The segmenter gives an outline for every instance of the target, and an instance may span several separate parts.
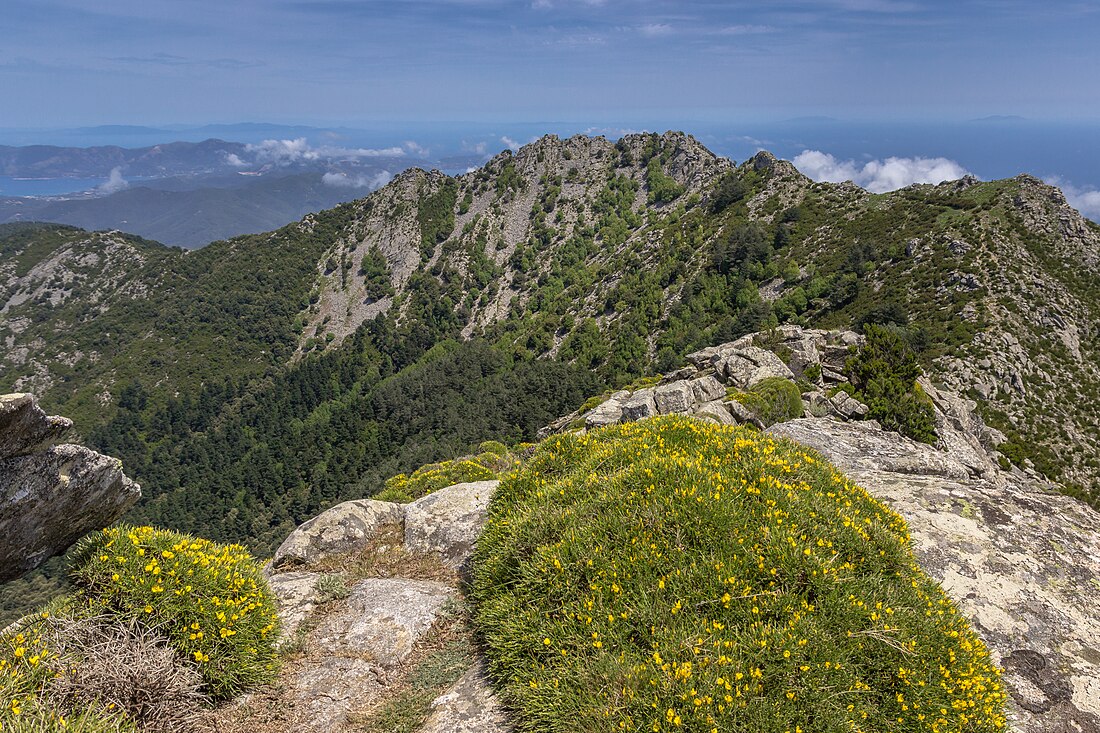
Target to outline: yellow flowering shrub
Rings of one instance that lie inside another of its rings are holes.
[[[411,474],[399,474],[387,480],[382,491],[373,497],[377,500],[407,503],[454,484],[497,479],[501,473],[517,465],[517,460],[502,444],[495,442],[485,442],[480,446],[483,452],[475,456],[469,456],[439,463],[428,464],[419,468]]]
[[[476,605],[475,622],[485,641],[491,673],[518,716],[520,730],[653,731],[739,731],[799,733],[906,731],[985,732],[1005,729],[1005,692],[987,650],[940,587],[914,562],[905,521],[808,449],[751,430],[714,425],[689,417],[671,416],[547,439],[524,465],[503,479],[475,554],[471,594]]]
[[[276,643],[279,629],[274,599],[258,564],[240,545],[225,545],[179,533],[147,527],[120,526],[94,533],[82,540],[74,554],[72,576],[80,591],[72,602],[86,612],[136,620],[158,631],[179,654],[197,665],[212,699],[227,699],[256,684],[272,679],[277,671]]]

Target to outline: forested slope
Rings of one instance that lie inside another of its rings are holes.
[[[615,144],[600,138],[545,138],[456,179],[437,172],[408,171],[374,194],[268,234],[242,237],[186,254],[124,235],[46,226],[3,231],[0,389],[35,390],[49,410],[72,416],[93,447],[120,456],[147,492],[138,517],[220,539],[244,540],[263,553],[293,525],[333,502],[376,491],[385,477],[495,437],[516,442],[598,391],[677,366],[688,351],[784,322],[827,327],[885,323],[903,334],[936,378],[979,399],[984,413],[1009,436],[1004,455],[1060,481],[1079,495],[1096,497],[1098,468],[1100,229],[1077,216],[1058,191],[1027,176],[985,183],[967,180],[873,195],[850,184],[816,184],[765,152],[736,167],[681,133],[629,136]]]

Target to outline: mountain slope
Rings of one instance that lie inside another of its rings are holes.
[[[936,379],[979,398],[985,416],[1008,436],[1004,455],[1061,482],[1079,495],[1096,497],[1100,467],[1097,349],[1100,228],[1081,219],[1057,190],[1026,176],[985,183],[969,180],[873,195],[852,185],[816,184],[764,152],[736,168],[682,133],[627,136],[615,144],[601,138],[542,139],[462,177],[412,170],[367,197],[265,235],[239,238],[192,253],[127,254],[132,263],[85,273],[80,297],[66,296],[49,266],[42,271],[4,271],[7,291],[0,336],[9,344],[0,379],[39,391],[47,408],[73,416],[100,448],[123,456],[139,480],[155,494],[158,476],[181,522],[199,500],[216,470],[181,470],[198,455],[218,456],[220,507],[248,506],[231,528],[254,538],[335,499],[371,491],[384,476],[361,472],[376,465],[399,470],[443,454],[440,446],[487,438],[458,430],[452,416],[471,373],[503,375],[537,357],[573,365],[558,399],[570,400],[596,385],[577,376],[590,370],[603,385],[621,385],[649,372],[674,370],[689,351],[783,322],[829,327],[874,322],[892,324],[917,348]],[[76,276],[84,248],[108,250],[126,237],[50,229],[30,243],[3,245],[20,261],[38,263],[59,257]],[[436,385],[446,417],[402,433],[387,417],[436,398],[422,377],[447,364]],[[290,488],[300,498],[272,513],[254,498],[256,471],[277,461],[279,476],[263,474],[273,496]],[[430,355],[438,343],[469,341],[448,358],[474,366],[468,373]],[[121,336],[109,352],[86,343],[109,325]],[[118,266],[135,279],[138,298],[113,285]],[[513,415],[508,430],[518,440],[532,424]],[[418,448],[398,459],[391,451],[415,434]],[[391,400],[378,391],[395,379],[407,385]],[[25,298],[60,299],[61,309],[32,306]],[[90,307],[104,312],[93,321],[73,315]]]

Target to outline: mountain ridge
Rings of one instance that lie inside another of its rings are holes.
[[[642,375],[674,370],[692,349],[784,322],[835,328],[878,321],[904,333],[935,378],[978,400],[987,419],[1006,435],[1005,459],[1058,481],[1083,499],[1096,496],[1095,394],[1100,389],[1091,342],[1098,320],[1093,292],[1100,228],[1081,219],[1054,189],[1029,176],[983,183],[970,179],[873,195],[851,184],[815,184],[788,163],[763,152],[735,167],[683,133],[630,135],[618,140],[545,137],[519,150],[502,152],[477,171],[453,178],[437,171],[407,170],[376,193],[264,235],[243,236],[190,253],[166,255],[141,278],[159,297],[123,298],[106,287],[95,295],[98,307],[125,327],[111,353],[93,347],[71,350],[94,325],[65,310],[66,289],[50,285],[50,278],[84,277],[91,292],[106,274],[66,266],[20,285],[17,297],[59,302],[60,310],[20,314],[6,305],[0,335],[11,349],[0,364],[0,379],[40,393],[47,408],[75,416],[78,428],[135,466],[145,486],[153,452],[169,448],[164,423],[202,401],[213,414],[180,429],[205,452],[242,451],[244,445],[280,445],[287,455],[285,491],[316,491],[333,502],[360,469],[326,460],[327,475],[302,458],[306,433],[327,452],[359,454],[356,437],[337,451],[326,421],[353,420],[351,412],[381,416],[370,403],[384,382],[432,370],[417,362],[441,343],[458,344],[445,359],[466,360],[482,341],[509,364],[542,358],[592,372],[606,386],[621,386]],[[286,416],[289,425],[270,424],[259,412]],[[236,449],[216,443],[244,431]],[[279,434],[254,435],[257,420]],[[195,348],[213,349],[210,360],[196,359]],[[84,235],[93,251],[106,235]],[[78,247],[65,257],[73,261],[88,254]],[[172,473],[180,458],[160,459]],[[411,465],[382,463],[395,472]],[[71,348],[58,348],[63,330]]]

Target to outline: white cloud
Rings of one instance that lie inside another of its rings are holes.
[[[423,158],[427,158],[430,154],[430,150],[427,148],[422,146],[415,141],[410,140],[404,142],[404,148],[411,154]]]
[[[640,26],[638,30],[643,36],[650,37],[657,37],[671,34],[673,29],[670,25],[662,23],[651,23]]]
[[[401,157],[407,155],[403,147],[392,147],[383,149],[347,148],[332,146],[312,147],[305,138],[298,138],[291,140],[265,140],[259,144],[248,144],[245,151],[254,155],[257,163],[283,166],[303,161],[313,161],[331,159],[348,159],[378,157]]]
[[[521,145],[518,141],[506,135],[505,136],[501,136],[500,141],[508,148],[514,151],[519,149]]]
[[[466,152],[474,153],[480,155],[486,155],[488,151],[488,145],[484,142],[471,143],[465,140],[461,141],[461,149]]]
[[[1046,183],[1059,187],[1065,195],[1068,202],[1084,216],[1100,223],[1100,191],[1093,187],[1081,188],[1057,176],[1045,178]]]
[[[723,35],[752,35],[772,32],[776,30],[773,26],[748,24],[741,24],[723,27],[718,32]]]
[[[839,160],[829,154],[815,150],[805,150],[792,161],[799,171],[816,181],[838,182],[851,181],[874,193],[881,193],[898,189],[916,183],[939,183],[968,176],[968,171],[955,161],[944,158],[914,158],[890,157],[883,160],[872,160],[861,165],[853,160]]]
[[[120,167],[114,167],[111,171],[107,180],[95,188],[96,192],[103,195],[109,195],[125,189],[129,186],[129,183],[123,178]]]
[[[345,188],[365,188],[372,190],[380,188],[390,182],[394,176],[388,171],[383,171],[371,177],[361,175],[353,177],[341,172],[327,172],[322,177],[322,183],[329,186]]]
[[[226,154],[226,162],[230,165],[237,167],[246,167],[250,165],[240,158],[237,154],[233,153]]]

